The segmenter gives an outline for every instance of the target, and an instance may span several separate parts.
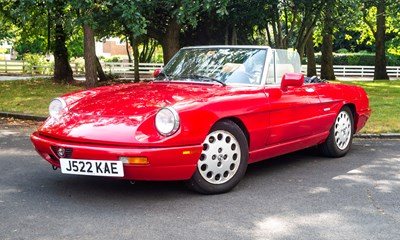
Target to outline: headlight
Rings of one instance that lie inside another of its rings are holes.
[[[169,136],[173,134],[178,130],[180,125],[180,121],[179,116],[175,109],[171,107],[164,107],[157,112],[155,120],[155,125],[159,133],[165,136]]]
[[[61,110],[67,106],[66,102],[62,99],[60,98],[56,98],[52,100],[49,106],[49,113],[52,117],[59,113]]]

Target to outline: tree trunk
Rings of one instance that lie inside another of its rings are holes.
[[[389,78],[387,73],[386,64],[385,41],[385,33],[386,29],[385,22],[385,10],[386,6],[385,5],[385,0],[379,0],[377,3],[377,23],[376,21],[377,28],[375,36],[376,44],[375,67],[374,76],[374,80],[388,80]]]
[[[126,50],[128,58],[128,62],[131,63],[132,63],[132,59],[129,49],[130,36],[126,36],[126,45],[125,43],[126,47]]]
[[[282,28],[281,24],[280,15],[278,4],[278,1],[272,3],[272,8],[273,14],[272,12],[273,17],[272,19],[273,31],[275,43],[275,47],[278,48],[283,48],[282,35]]]
[[[100,81],[106,81],[107,79],[107,78],[103,70],[100,62],[98,57],[96,55],[96,69],[99,80]]]
[[[58,21],[57,20],[55,31],[55,43],[54,56],[55,60],[54,73],[53,78],[57,81],[68,83],[72,83],[73,79],[73,72],[68,60],[68,53],[67,49],[65,45],[66,41],[66,35],[63,28],[62,24]]]
[[[313,41],[313,37],[314,29],[316,23],[316,19],[315,18],[303,22],[300,30],[296,39],[295,46],[301,57],[303,57],[304,51],[308,42],[309,39],[312,39],[309,41]]]
[[[151,38],[147,37],[141,41],[141,43],[143,47],[142,51],[140,51],[139,58],[139,62],[142,63],[150,63],[154,54],[156,47],[157,41]]]
[[[325,16],[323,24],[324,24],[322,32],[323,40],[322,45],[321,68],[321,78],[329,80],[335,80],[333,65],[333,42],[332,38],[334,26],[334,20],[333,22],[334,12],[334,2],[331,0],[326,3],[325,12]]]
[[[225,30],[224,41],[225,45],[229,45],[229,29],[228,25],[226,25]]]
[[[238,39],[237,32],[235,24],[232,29],[232,45],[237,45],[238,43]]]
[[[309,77],[316,76],[317,74],[316,68],[316,64],[314,48],[313,36],[312,35],[307,39],[306,43],[306,47],[307,65],[307,76]]]
[[[161,42],[163,50],[164,59],[164,63],[166,64],[180,48],[179,34],[181,29],[181,26],[177,23],[175,18],[172,18],[169,22],[168,26],[167,27],[165,37]]]
[[[97,77],[96,62],[95,45],[94,32],[92,28],[88,24],[84,24],[83,26],[84,36],[84,51],[85,65],[85,69],[86,87],[88,88],[92,88],[97,86]]]
[[[129,39],[130,43],[131,46],[133,50],[133,54],[134,70],[134,82],[138,82],[140,81],[139,66],[139,52],[137,40],[135,40],[133,33],[130,33]]]
[[[271,34],[269,28],[270,30],[269,26],[269,23],[266,24],[266,30],[265,28],[268,42],[268,45],[272,47],[273,45],[272,46],[272,41]]]
[[[139,64],[139,49],[137,41],[134,40],[132,43],[133,45],[134,59],[134,74],[135,82],[139,82],[140,81]]]
[[[134,54],[134,62],[135,72],[134,79],[135,77],[135,82],[139,82],[140,80],[140,74],[139,70],[140,72],[139,65],[139,49],[138,44],[135,40],[133,48]]]

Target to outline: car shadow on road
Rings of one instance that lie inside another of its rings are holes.
[[[200,196],[202,195],[191,191],[185,186],[184,181],[166,181],[162,182],[152,181],[141,181],[131,182],[126,180],[122,180],[109,178],[101,178],[86,176],[77,176],[63,175],[56,171],[55,180],[51,184],[51,189],[58,194],[65,194],[71,197],[81,196],[82,197],[88,196],[104,198],[109,198],[109,196],[124,198],[136,197],[150,198],[163,196],[164,198],[169,196],[174,198],[188,196]],[[351,163],[347,162],[342,168],[336,169],[332,168],[331,165],[338,165],[332,161],[346,161],[345,158],[337,159],[322,157],[316,148],[311,148],[277,157],[249,165],[245,177],[239,185],[231,192],[238,192],[246,190],[247,185],[263,187],[267,183],[272,185],[277,182],[286,180],[293,181],[300,181],[306,176],[310,176],[311,172],[318,175],[318,169],[329,169],[329,172],[323,170],[320,174],[325,174],[329,173],[330,177],[334,176],[358,167],[356,163]],[[355,149],[351,154],[356,154],[357,149]],[[291,176],[289,179],[288,174]]]
[[[249,165],[245,176],[236,188],[230,194],[240,194],[240,192],[250,193],[252,191],[257,191],[257,188],[278,188],[284,184],[288,183],[305,184],[314,184],[315,179],[325,179],[327,182],[336,176],[345,174],[350,171],[370,162],[374,159],[366,157],[365,147],[361,144],[355,144],[347,156],[340,158],[329,158],[321,156],[316,148],[310,148],[270,159]],[[62,195],[66,197],[80,197],[90,199],[106,199],[118,197],[119,199],[130,198],[141,198],[145,199],[163,196],[164,198],[189,197],[201,196],[202,195],[191,191],[185,186],[184,181],[167,181],[163,182],[147,181],[136,181],[133,185],[129,181],[110,178],[102,178],[86,176],[65,175],[57,170],[36,178],[36,184],[45,185],[47,189],[47,194],[51,195],[53,191],[56,195]],[[357,157],[361,155],[362,161]],[[51,171],[44,168],[43,171]]]

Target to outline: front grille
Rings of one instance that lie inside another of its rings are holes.
[[[65,156],[60,156],[58,152],[58,149],[61,147],[55,146],[51,146],[51,148],[54,154],[60,158],[62,157],[65,158],[71,158],[73,151],[73,149],[71,148],[64,148],[63,146],[63,148],[65,151]]]

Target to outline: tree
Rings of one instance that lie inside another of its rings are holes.
[[[98,86],[98,80],[103,81],[107,80],[99,60],[96,55],[95,46],[95,41],[96,29],[98,29],[100,25],[100,18],[107,14],[108,8],[111,4],[111,2],[106,0],[98,2],[92,1],[70,0],[70,6],[74,9],[77,14],[76,26],[78,26],[83,29],[83,38],[85,66],[85,84],[87,88],[92,88]]]
[[[85,68],[85,72],[86,84],[85,84],[87,88],[92,88],[97,86],[97,71],[96,64],[95,43],[94,32],[92,28],[89,24],[83,24],[84,38],[84,48]]]
[[[314,56],[310,56],[314,52],[312,48],[314,30],[316,26],[317,22],[321,20],[321,13],[323,9],[325,1],[318,0],[310,1],[305,1],[299,0],[294,2],[294,6],[299,9],[299,13],[297,15],[297,35],[295,39],[294,46],[297,50],[301,57],[303,57],[305,48],[308,43],[309,51],[307,55],[307,60],[308,58],[309,65],[315,62]],[[312,69],[309,70],[313,70],[311,66],[308,66]],[[315,68],[315,66],[312,67]]]
[[[386,58],[385,44],[386,30],[386,23],[385,18],[386,7],[385,0],[378,0],[376,4],[377,4],[377,9],[376,28],[376,32],[374,33],[376,42],[375,68],[374,75],[374,80],[383,79],[389,79],[386,68],[387,63]]]
[[[201,1],[183,0],[172,0],[168,1],[160,0],[156,0],[152,1],[142,1],[139,7],[143,17],[145,18],[148,24],[146,28],[147,34],[148,36],[157,40],[162,45],[164,58],[164,62],[168,62],[171,57],[178,51],[181,46],[180,41],[180,35],[181,31],[196,26],[202,13],[214,13],[218,15],[222,15],[226,14],[226,6],[228,2],[227,0],[216,1],[210,0]]]
[[[135,71],[136,75],[135,80],[138,81],[138,60],[140,55],[138,48],[139,44],[149,38],[156,39],[162,46],[163,50],[164,62],[168,62],[169,60],[181,47],[180,40],[181,33],[191,27],[196,26],[202,13],[215,13],[220,15],[224,14],[226,4],[227,0],[220,1],[216,2],[211,0],[202,1],[182,0],[173,0],[169,1],[161,0],[156,0],[152,1],[109,1],[109,3],[103,10],[108,13],[101,17],[109,20],[100,22],[104,23],[100,28],[101,35],[105,36],[114,34],[126,37],[134,52]]]
[[[310,77],[315,76],[317,75],[316,64],[315,54],[314,47],[314,40],[312,35],[307,39],[306,43],[306,47],[307,65],[307,76]]]
[[[72,83],[73,79],[73,74],[72,69],[69,63],[69,59],[68,52],[66,45],[67,35],[65,31],[64,26],[66,20],[66,16],[67,6],[65,1],[61,0],[55,0],[53,8],[55,20],[55,30],[54,57],[55,61],[54,74],[54,79],[57,81],[61,81],[67,83]]]
[[[328,0],[324,8],[324,14],[322,34],[322,46],[321,69],[321,78],[326,79],[334,80],[335,78],[333,66],[333,49],[332,47],[333,43],[332,39],[334,28],[334,13],[335,7],[334,0]]]
[[[10,40],[14,38],[15,38],[16,34],[15,34],[17,29],[9,18],[3,14],[3,10],[2,12],[0,8],[0,41],[3,40]]]
[[[54,38],[53,50],[55,58],[54,79],[58,81],[67,82],[72,82],[73,78],[72,74],[72,70],[69,64],[68,53],[67,49],[65,45],[68,37],[66,29],[70,21],[66,21],[67,18],[69,20],[73,17],[71,17],[67,2],[63,0],[45,1],[30,1],[28,0],[12,1],[1,0],[0,4],[2,7],[0,11],[18,27],[21,31],[21,36],[37,36],[40,38],[47,39],[47,28],[49,21],[53,31],[52,35]],[[43,49],[43,53],[47,51],[47,49]]]
[[[372,33],[371,38],[375,40],[375,63],[374,80],[383,79],[389,79],[386,68],[386,52],[385,48],[386,26],[386,18],[385,14],[386,10],[386,0],[368,0],[363,2],[361,8],[363,22],[368,26],[368,30]],[[375,21],[375,25],[370,16],[371,13],[375,12],[376,9]]]
[[[140,43],[141,39],[145,37],[147,22],[141,12],[144,2],[136,1],[111,1],[107,4],[104,4],[101,13],[96,15],[96,22],[101,22],[105,24],[97,25],[96,29],[101,37],[113,35],[124,36],[127,44],[127,54],[131,63],[131,58],[129,54],[128,47],[130,45],[134,51],[134,62],[135,82],[139,82],[139,52],[138,47]]]
[[[386,45],[388,40],[395,39],[398,32],[398,28],[400,27],[400,23],[398,20],[398,15],[399,5],[397,1],[385,0],[364,0],[359,2],[358,12],[354,12],[358,15],[359,23],[351,27],[351,29],[360,33],[359,43],[365,42],[370,45],[375,45],[375,67],[374,78],[375,80],[382,79],[389,79],[387,73],[386,67],[387,63],[386,54]]]

